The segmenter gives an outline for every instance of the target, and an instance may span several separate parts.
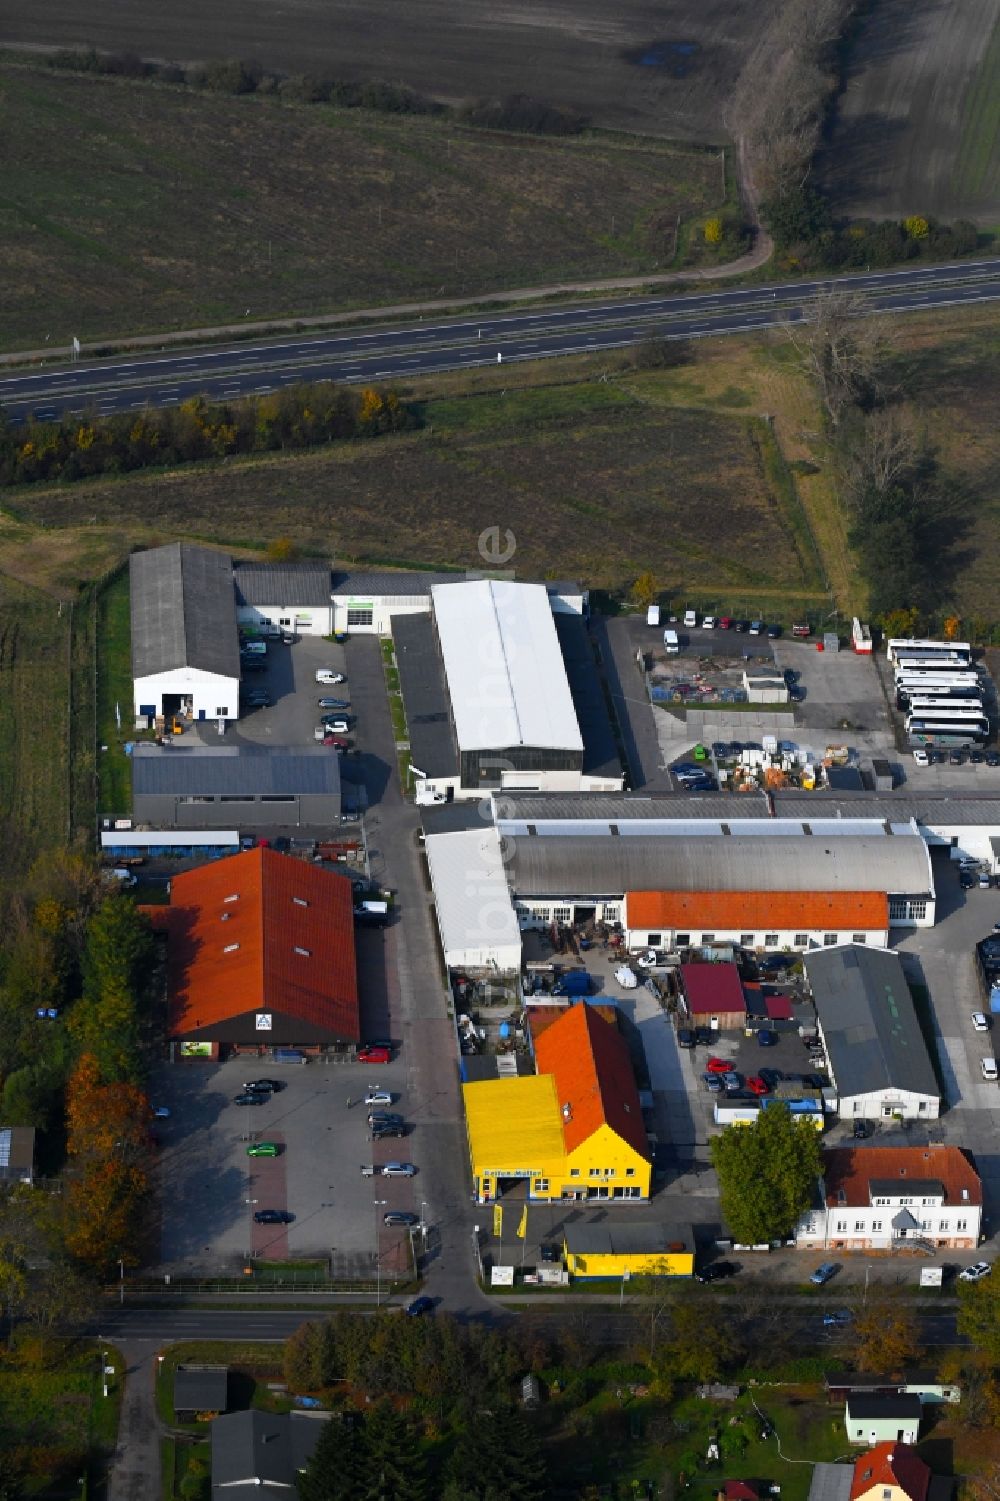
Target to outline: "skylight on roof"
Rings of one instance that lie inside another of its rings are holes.
[[[241,944],[237,943],[232,943],[225,946],[223,952],[228,953],[238,950]]]
[[[297,945],[295,945],[293,950],[296,954],[307,957],[311,956],[311,950],[307,948]]]
[[[226,904],[237,901],[239,898],[239,893],[233,893],[228,895],[223,899]]]
[[[292,899],[293,903],[302,907],[308,907],[309,903],[307,899],[299,896],[293,896]]]

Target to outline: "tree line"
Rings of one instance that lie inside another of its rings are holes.
[[[92,1307],[91,1279],[107,1277],[119,1260],[135,1266],[143,1257],[152,1150],[150,1106],[144,1083],[154,1036],[158,967],[149,923],[126,894],[108,886],[91,860],[66,851],[47,854],[29,873],[22,886],[0,892],[0,1118],[5,1126],[35,1127],[36,1186],[0,1190],[0,1298],[3,1314],[37,1319],[48,1332]]]
[[[219,402],[198,395],[174,407],[104,415],[66,415],[56,420],[29,419],[17,424],[0,413],[0,486],[72,481],[234,455],[300,449],[333,442],[362,439],[417,426],[417,414],[392,391],[302,383],[273,394]]]
[[[290,76],[264,66],[256,60],[230,59],[184,65],[145,59],[132,50],[105,52],[92,48],[56,50],[44,60],[55,70],[148,80],[214,93],[234,95],[255,94],[309,104],[327,104],[394,114],[442,116],[473,127],[544,134],[567,135],[580,133],[589,123],[580,112],[520,93],[467,100],[452,106],[398,82],[376,79],[361,82],[346,80],[321,72]]]

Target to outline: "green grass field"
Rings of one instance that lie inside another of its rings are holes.
[[[958,185],[969,197],[997,205],[1000,201],[1000,18],[994,26],[989,43],[976,70],[974,82],[965,95],[956,174]]]
[[[147,531],[256,549],[279,537],[292,537],[304,551],[323,556],[424,565],[480,566],[479,537],[490,525],[512,530],[516,540],[515,569],[522,577],[579,576],[593,587],[621,588],[650,568],[663,588],[734,595],[786,595],[799,599],[821,587],[815,556],[801,541],[805,520],[790,476],[783,472],[776,483],[774,441],[758,418],[745,410],[745,393],[731,391],[728,403],[691,396],[691,372],[678,372],[678,405],[671,400],[671,374],[624,374],[613,380],[553,381],[559,372],[553,367],[535,371],[535,384],[431,398],[423,404],[424,430],[396,439],[58,489],[22,491],[7,501],[22,524],[76,528],[86,516],[119,534],[137,522]]]
[[[0,60],[0,127],[6,146],[0,209],[0,272],[5,288],[2,347],[66,347],[73,335],[85,339],[278,315],[304,314],[594,276],[664,269],[672,261],[677,223],[716,210],[725,196],[718,154],[647,138],[591,134],[564,140],[470,129],[445,121],[292,104],[266,97],[226,97],[157,84],[69,75]]]
[[[129,577],[126,567],[99,593],[96,602],[96,651],[98,811],[101,815],[128,814],[131,810],[131,779],[129,763],[124,751],[125,742],[134,739],[130,644]]]
[[[6,840],[8,862],[17,868],[40,850],[66,840],[70,828],[69,679],[70,608],[10,578],[0,575],[0,817],[7,828],[18,833]]]

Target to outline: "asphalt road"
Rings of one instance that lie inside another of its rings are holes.
[[[232,345],[22,370],[0,378],[0,403],[14,419],[33,415],[45,419],[72,411],[110,412],[178,403],[199,394],[222,399],[270,392],[304,380],[357,383],[404,379],[436,372],[618,349],[654,337],[686,338],[725,335],[798,321],[817,294],[837,287],[863,295],[870,309],[890,314],[1000,300],[1000,260],[990,260],[683,295],[592,301],[533,312],[422,322],[373,330]]]
[[[154,1307],[133,1309],[127,1305],[107,1307],[88,1332],[112,1342],[125,1341],[133,1343],[148,1340],[160,1345],[195,1339],[283,1341],[304,1322],[321,1319],[334,1311],[328,1307],[299,1310],[244,1308],[227,1309]],[[565,1320],[585,1315],[588,1329],[596,1341],[609,1344],[627,1339],[637,1316],[636,1304],[627,1301],[623,1310],[590,1297],[553,1307],[542,1302],[532,1306],[532,1317],[556,1330]],[[928,1346],[942,1346],[957,1343],[955,1312],[950,1310],[920,1316],[921,1339]],[[821,1319],[826,1308],[813,1303],[805,1310],[794,1308],[794,1299],[788,1299],[788,1318],[798,1321],[803,1336],[819,1343],[831,1338]],[[496,1298],[484,1312],[473,1315],[472,1322],[501,1323],[515,1312],[506,1302]],[[830,1308],[843,1307],[843,1301],[831,1296]],[[724,1316],[726,1301],[720,1297],[718,1306]]]

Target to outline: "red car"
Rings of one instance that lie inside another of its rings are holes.
[[[334,735],[326,735],[322,742],[325,747],[337,749],[339,751],[347,751],[352,743],[348,740]]]
[[[732,628],[733,621],[731,617],[727,616],[723,616],[718,619],[717,626],[718,628],[728,630]]]
[[[388,1064],[391,1060],[391,1050],[386,1047],[373,1046],[363,1048],[356,1054],[356,1062],[372,1064]]]
[[[758,1076],[751,1076],[746,1079],[746,1087],[759,1097],[769,1093],[768,1087],[764,1080]]]
[[[710,1057],[705,1064],[705,1068],[709,1073],[724,1074],[732,1071],[732,1064],[730,1061],[714,1057]]]

